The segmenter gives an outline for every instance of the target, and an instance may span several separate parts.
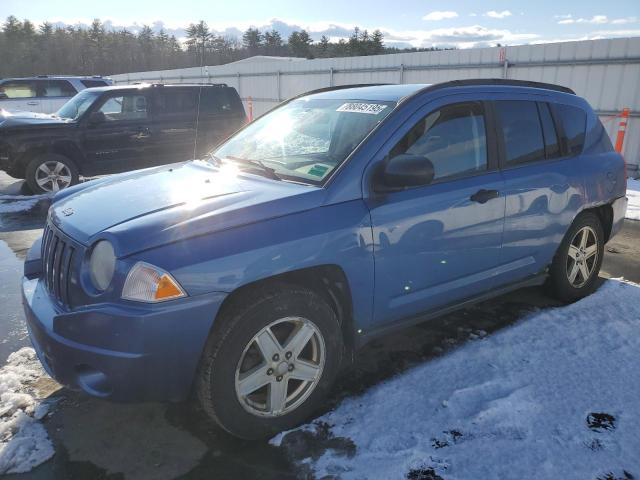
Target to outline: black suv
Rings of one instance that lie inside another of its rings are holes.
[[[244,108],[236,90],[223,84],[209,85],[173,85],[146,84],[90,88],[78,93],[53,115],[0,113],[0,168],[15,178],[24,178],[33,192],[40,193],[60,190],[78,182],[79,176],[90,176],[121,172],[164,164],[201,156],[246,123]]]

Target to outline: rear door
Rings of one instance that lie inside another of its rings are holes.
[[[456,95],[454,101],[447,97],[427,104],[390,141],[378,156],[377,162],[404,153],[423,155],[434,164],[435,176],[432,184],[384,194],[372,193],[366,200],[370,209],[374,240],[375,272],[374,320],[377,327],[386,327],[390,322],[440,308],[490,290],[499,265],[504,219],[503,181],[499,170],[492,124],[485,102],[477,101],[478,95]]]
[[[110,92],[100,99],[85,116],[83,120],[83,146],[87,161],[87,170],[92,174],[114,173],[144,168],[152,164],[153,154],[152,145],[153,139],[152,122],[150,108],[149,89],[123,93],[117,90]],[[97,112],[103,119],[98,123],[92,123],[89,118],[91,114]]]
[[[197,154],[200,156],[210,151],[217,145],[243,126],[247,121],[243,105],[237,92],[233,87],[219,86],[207,86],[202,88],[200,103]]]
[[[39,90],[41,98],[42,112],[45,113],[56,113],[67,101],[78,93],[69,81],[61,79],[49,79],[47,80],[36,80],[39,84]]]
[[[39,113],[42,113],[42,100],[38,96],[38,88],[35,80],[8,80],[0,84],[0,109],[4,109],[11,112],[23,111]]]
[[[506,266],[496,280],[500,285],[513,282],[541,272],[550,263],[563,236],[583,202],[584,176],[578,160],[584,139],[586,118],[584,111],[570,142],[559,120],[559,111],[568,108],[578,108],[553,103],[550,98],[541,96],[504,95],[502,100],[494,101],[494,106],[499,127],[499,143],[506,198],[505,228],[502,252],[502,263]]]
[[[153,151],[153,164],[159,164],[178,162],[193,158],[196,138],[196,123],[199,91],[197,87],[188,87],[167,86],[154,89],[155,93],[154,108],[155,115],[153,121],[154,128]]]

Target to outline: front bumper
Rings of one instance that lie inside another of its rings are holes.
[[[82,390],[90,395],[120,401],[181,401],[188,397],[203,349],[218,310],[226,294],[214,293],[153,305],[126,305],[102,304],[63,312],[51,298],[41,279],[24,277],[22,285],[23,302],[30,338],[40,360],[47,372],[61,384],[75,390]]]

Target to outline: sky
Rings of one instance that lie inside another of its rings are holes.
[[[324,0],[313,2],[283,0],[239,1],[183,0],[178,1],[126,0],[110,0],[103,2],[90,2],[82,0],[0,0],[0,19],[12,15],[39,23],[46,21],[65,25],[88,24],[97,17],[113,28],[126,27],[134,31],[145,23],[158,30],[162,27],[179,38],[184,37],[184,29],[190,23],[204,20],[216,33],[237,36],[250,26],[264,30],[274,28],[286,37],[293,30],[306,28],[317,41],[323,33],[334,40],[347,37],[355,26],[371,31],[377,28],[384,32],[386,45],[425,47],[433,46],[465,48],[491,46],[499,43],[508,45],[616,37],[640,36],[640,0],[620,0],[605,2],[601,0],[511,0],[493,1],[451,0],[444,2],[412,0]]]

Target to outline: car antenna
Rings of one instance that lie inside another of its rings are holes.
[[[203,85],[201,80],[198,91],[197,109],[196,110],[196,116],[195,135],[194,140],[193,159],[195,159],[197,154],[197,150],[199,122],[200,108],[201,96]],[[201,79],[203,78],[205,42],[203,40],[202,46],[200,64],[200,69]]]

